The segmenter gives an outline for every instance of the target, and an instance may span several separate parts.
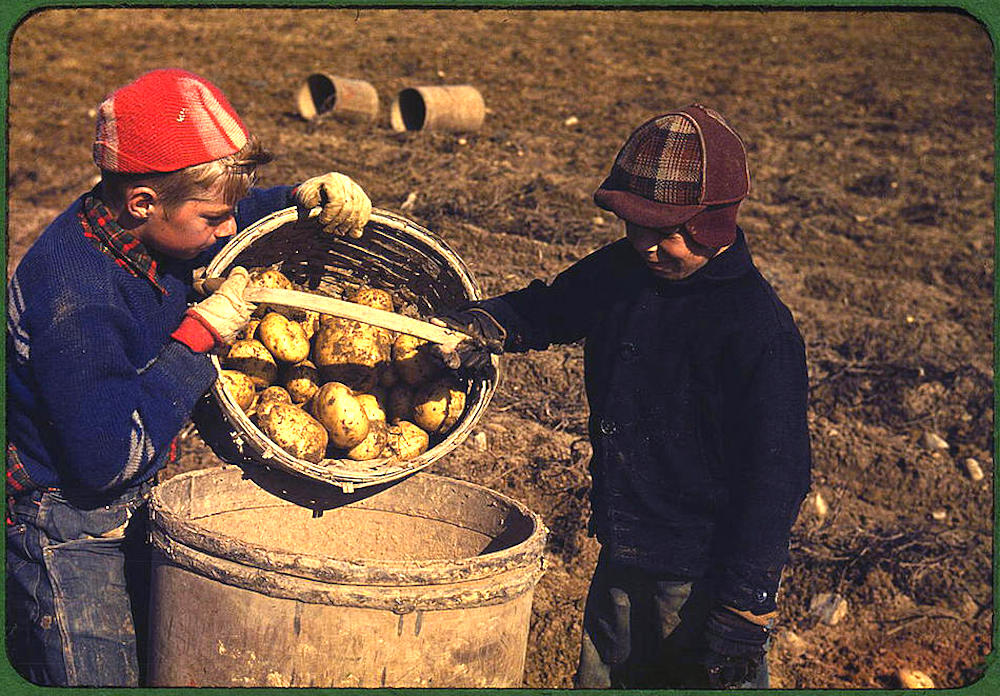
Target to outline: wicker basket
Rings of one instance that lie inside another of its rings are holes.
[[[236,236],[218,253],[206,270],[208,276],[225,276],[233,266],[277,268],[299,287],[337,297],[361,285],[389,290],[402,312],[417,316],[431,316],[468,300],[480,299],[479,288],[462,259],[436,235],[403,217],[385,210],[375,209],[361,239],[342,238],[324,233],[315,221],[294,207],[280,210],[252,224]],[[393,457],[365,462],[363,471],[355,461],[328,458],[315,463],[295,458],[273,443],[244,413],[218,380],[211,390],[227,423],[234,430],[234,443],[242,455],[257,463],[341,487],[347,494],[358,488],[395,481],[424,468],[450,452],[464,440],[483,413],[496,387],[499,372],[469,381],[466,412],[445,438],[416,458],[403,461]],[[217,369],[222,369],[217,356],[212,356]],[[494,369],[500,362],[494,357]]]

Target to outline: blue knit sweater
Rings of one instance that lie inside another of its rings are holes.
[[[90,494],[140,482],[152,476],[165,463],[172,441],[187,420],[194,405],[216,379],[216,372],[207,354],[197,353],[169,336],[178,326],[188,303],[193,269],[207,264],[227,239],[190,262],[158,259],[158,279],[167,292],[162,294],[145,278],[134,276],[86,239],[78,219],[82,196],[44,230],[19,264],[8,285],[7,350],[7,439],[15,446],[25,472],[35,484]],[[267,214],[292,204],[291,187],[252,190],[236,207],[236,223],[240,230]]]

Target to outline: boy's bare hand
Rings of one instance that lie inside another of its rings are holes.
[[[249,282],[249,273],[245,268],[237,266],[233,268],[227,278],[216,291],[204,300],[191,307],[187,312],[195,314],[213,329],[223,341],[228,342],[237,336],[240,330],[246,326],[255,308],[254,304],[247,302],[243,299],[243,293]]]
[[[296,190],[296,198],[301,205],[307,208],[322,207],[318,219],[326,232],[340,236],[361,237],[363,230],[369,219],[372,207],[369,197],[359,185],[346,175],[334,172],[306,179]]]

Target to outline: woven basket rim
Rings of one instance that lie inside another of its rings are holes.
[[[493,355],[494,377],[477,379],[469,393],[476,393],[476,399],[469,403],[462,418],[444,439],[414,459],[406,460],[387,458],[376,460],[369,472],[346,468],[344,464],[352,460],[325,459],[315,463],[293,457],[268,438],[249,418],[217,379],[211,388],[211,392],[230,427],[235,431],[234,443],[243,454],[262,466],[279,468],[293,474],[336,486],[349,493],[358,488],[383,484],[398,480],[423,469],[449,453],[465,440],[484,412],[495,391],[499,378],[499,359]],[[383,209],[373,208],[369,224],[389,229],[417,239],[429,247],[457,273],[469,300],[481,299],[480,288],[463,260],[439,237],[425,228],[399,214]],[[272,213],[254,222],[232,238],[206,267],[205,274],[210,277],[223,275],[241,253],[262,238],[287,224],[302,221],[307,216],[301,208],[289,207]],[[220,376],[222,368],[218,355],[211,354],[211,360]]]

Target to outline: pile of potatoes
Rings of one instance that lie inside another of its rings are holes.
[[[325,458],[363,462],[386,458],[411,459],[426,451],[434,440],[448,432],[460,419],[466,407],[466,385],[427,354],[424,340],[354,321],[286,307],[260,305],[244,333],[221,355],[222,383],[235,402],[272,441],[294,457],[316,463]],[[392,296],[385,290],[361,287],[343,299],[389,311],[395,311]],[[293,289],[293,283],[276,269],[252,269],[250,285]]]

